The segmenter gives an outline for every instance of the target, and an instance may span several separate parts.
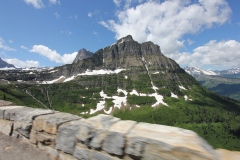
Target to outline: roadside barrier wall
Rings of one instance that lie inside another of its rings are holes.
[[[102,114],[86,119],[67,113],[58,112],[49,110],[39,109],[22,106],[2,106],[0,109],[0,132],[12,137],[20,138],[46,152],[55,160],[114,160],[123,159],[127,160],[136,159],[152,160],[153,159],[169,159],[196,160],[218,160],[219,158],[215,150],[203,139],[194,132],[189,130],[168,126],[144,123],[138,123],[134,121],[124,120],[111,116]]]

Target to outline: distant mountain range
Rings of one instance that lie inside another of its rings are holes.
[[[240,67],[236,67],[231,69],[223,70],[217,70],[213,71],[211,70],[207,70],[201,69],[197,67],[186,67],[184,68],[186,72],[193,76],[205,75],[218,76],[229,78],[240,78]]]
[[[238,67],[226,70],[214,71],[209,70],[205,70],[195,67],[184,67],[185,71],[191,75],[202,85],[210,90],[223,96],[226,96],[234,99],[240,101],[240,67]]]
[[[0,57],[0,68],[15,68],[15,66],[6,62],[7,61],[3,61]]]

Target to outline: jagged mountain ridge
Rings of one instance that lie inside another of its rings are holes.
[[[215,76],[219,76],[227,78],[240,78],[240,67],[230,68],[232,69],[220,70],[211,71],[213,70],[206,70],[196,67],[188,67],[188,66],[183,69],[188,73],[193,76],[206,75]]]
[[[129,35],[120,39],[115,43],[110,46],[104,48],[99,50],[91,56],[77,61],[80,56],[78,54],[75,59],[75,63],[60,66],[50,70],[37,71],[20,71],[22,70],[7,72],[3,72],[0,76],[1,79],[7,78],[7,80],[15,81],[19,80],[28,81],[29,83],[33,83],[47,81],[51,81],[63,77],[62,80],[71,77],[78,75],[87,71],[98,70],[112,70],[121,69],[128,70],[129,74],[139,74],[136,72],[146,73],[149,71],[150,74],[155,73],[161,73],[166,74],[168,78],[175,81],[180,81],[179,76],[175,73],[186,73],[176,62],[171,59],[166,57],[162,54],[159,46],[151,42],[139,43],[133,40],[132,36]],[[133,76],[133,78],[137,79],[137,76]],[[137,72],[134,70],[138,70]],[[84,49],[81,50],[84,51]]]
[[[107,70],[115,70],[119,68],[124,69],[129,69],[139,67],[143,67],[146,65],[148,65],[150,71],[165,71],[169,72],[176,73],[180,72],[185,73],[185,71],[179,67],[177,63],[171,59],[166,57],[162,54],[159,46],[151,42],[145,42],[141,44],[133,40],[131,35],[126,37],[122,38],[112,45],[99,50],[95,54],[88,58],[79,61],[75,63],[62,66],[56,68],[57,72],[55,72],[55,75],[68,77],[79,74],[84,72],[88,69],[89,70],[98,70],[102,69]],[[177,79],[177,75],[175,78]]]

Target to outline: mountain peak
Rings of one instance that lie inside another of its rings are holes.
[[[131,35],[127,35],[127,36],[122,38],[117,41],[117,45],[118,44],[128,41],[134,41]]]
[[[74,60],[73,63],[75,63],[80,60],[85,59],[92,56],[93,54],[93,53],[89,51],[84,48],[83,48],[79,50],[77,55]]]

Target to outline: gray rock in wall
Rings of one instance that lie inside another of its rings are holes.
[[[75,146],[74,155],[73,153],[74,157],[76,157],[77,159],[84,160],[89,160],[90,158],[91,150],[90,150],[86,147],[82,145],[77,145]]]
[[[81,117],[67,113],[63,113],[59,112],[60,113],[56,113],[49,115],[45,115],[37,117],[34,122],[33,127],[35,130],[40,131],[44,131],[51,134],[55,134],[57,133],[57,129],[60,124],[65,123],[71,121],[80,119]]]
[[[24,108],[20,110],[19,110],[12,119],[14,120],[14,131],[16,131],[22,135],[28,138],[33,124],[33,120],[35,117],[47,114],[52,114],[52,111],[50,110],[38,109],[28,108]]]
[[[76,139],[75,135],[79,129],[80,127],[79,123],[80,125],[81,120],[76,120],[78,121],[73,121],[62,124],[58,129],[57,137],[56,142],[56,149],[60,150],[66,153],[73,154],[74,149],[76,141]]]
[[[85,120],[84,119],[79,123],[80,127],[80,129],[76,135],[76,138],[83,143],[89,147],[91,147],[95,149],[100,149],[102,146],[102,144],[108,132],[107,129],[112,125],[120,120],[121,119],[110,116],[101,114],[96,116]]]
[[[123,149],[125,146],[125,142],[126,140],[125,136],[128,132],[129,134],[130,129],[132,129],[135,124],[136,126],[136,122],[132,121],[119,121],[117,122],[111,126],[104,142],[103,146],[103,150],[111,154],[113,154],[121,156],[123,155]]]

